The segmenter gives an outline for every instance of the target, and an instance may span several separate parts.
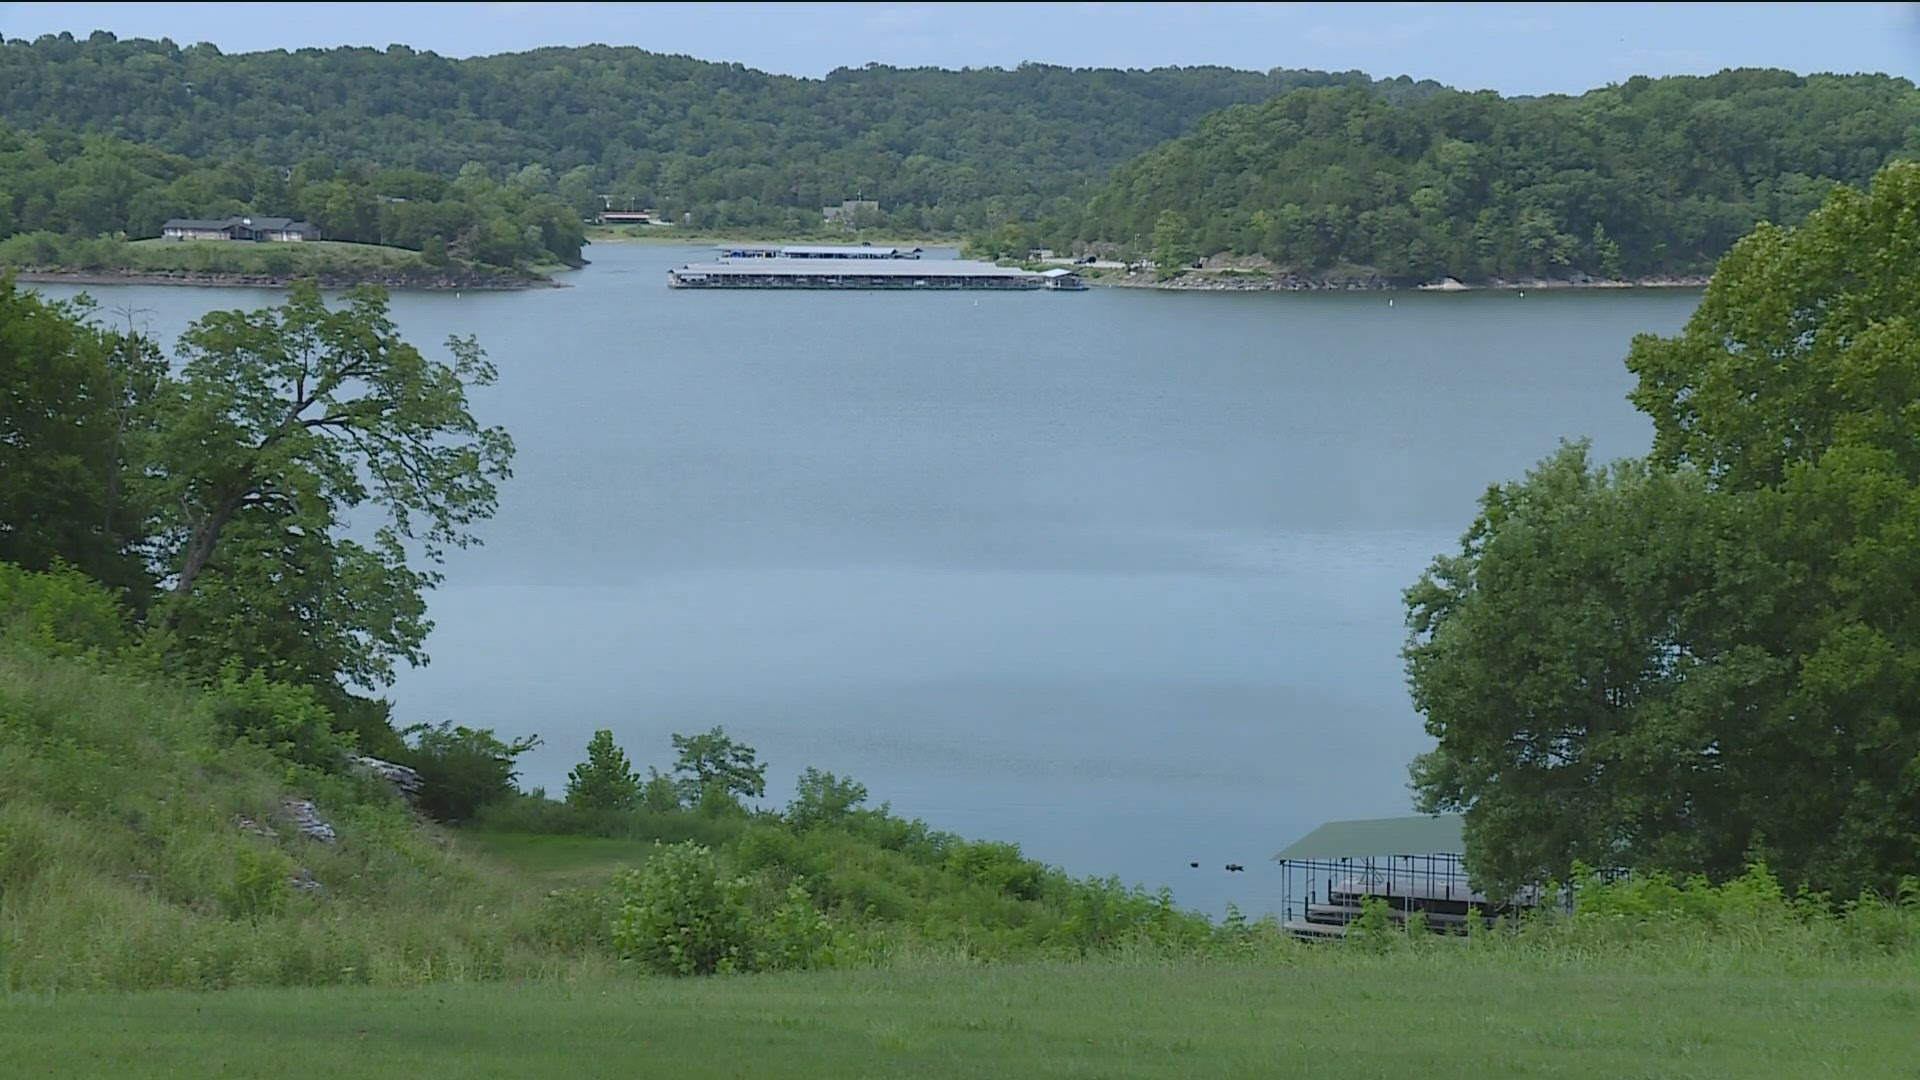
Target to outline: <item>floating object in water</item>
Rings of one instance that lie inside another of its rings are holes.
[[[1230,872],[1241,872],[1245,870],[1244,865],[1238,864],[1232,864],[1230,863],[1225,865],[1225,869]]]
[[[1192,861],[1189,865],[1193,868],[1198,868],[1201,864],[1197,861]]]

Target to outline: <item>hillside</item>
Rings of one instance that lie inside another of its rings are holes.
[[[1054,211],[1104,170],[1179,134],[1208,112],[1302,86],[1365,87],[1392,100],[1411,100],[1441,90],[1437,83],[1307,71],[1248,72],[1216,67],[1116,70],[1024,65],[1016,70],[899,69],[873,65],[806,80],[628,47],[557,48],[456,60],[399,46],[224,55],[209,44],[188,47],[97,33],[85,41],[55,36],[0,45],[0,122],[110,135],[196,158],[243,156],[265,165],[290,166],[316,158],[450,175],[474,161],[502,175],[533,166],[571,206],[590,212],[601,194],[657,209],[700,228],[752,225],[817,228],[821,207],[859,196],[880,201],[885,227],[946,233]]]
[[[1920,153],[1920,94],[1908,80],[1878,75],[1799,75],[1777,70],[1735,70],[1708,77],[1638,78],[1576,97],[1504,99],[1494,94],[1443,92],[1401,105],[1339,88],[1295,91],[1261,104],[1236,106],[1204,118],[1197,131],[1124,164],[1081,212],[1055,219],[1036,238],[1057,247],[1104,240],[1175,266],[1216,253],[1257,256],[1296,272],[1351,266],[1404,280],[1701,274],[1758,221],[1798,223],[1837,182],[1860,187],[1887,161]]]

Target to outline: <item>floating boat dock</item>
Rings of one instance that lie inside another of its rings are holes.
[[[819,256],[748,256],[687,265],[668,272],[668,285],[674,288],[812,289],[871,289],[1078,290],[1087,288],[1077,275],[1058,269],[1040,273],[971,260],[831,255]],[[850,249],[880,251],[892,249]]]

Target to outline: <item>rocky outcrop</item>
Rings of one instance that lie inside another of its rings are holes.
[[[339,838],[332,826],[320,818],[315,804],[311,800],[297,799],[287,799],[282,801],[282,811],[289,823],[304,836],[323,843],[333,843]]]
[[[368,756],[360,756],[352,759],[350,765],[355,771],[378,778],[388,783],[400,797],[410,804],[416,804],[423,780],[417,771],[407,766]]]

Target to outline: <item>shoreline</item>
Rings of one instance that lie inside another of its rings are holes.
[[[741,238],[737,236],[701,234],[675,235],[612,235],[598,236],[589,230],[588,245],[606,243],[683,244],[796,245],[842,243],[847,242],[849,237],[798,236]],[[850,240],[854,244],[870,243],[874,246],[911,247],[959,247],[963,241],[958,237],[937,238],[919,237],[855,237]]]
[[[362,284],[376,284],[393,291],[519,291],[535,289],[572,287],[567,283],[544,278],[514,281],[441,277],[422,279],[397,274],[337,275],[281,275],[202,271],[68,270],[14,268],[12,277],[19,282],[89,285],[128,285],[132,284],[213,287],[285,288],[294,281],[313,276],[323,288],[344,288]]]
[[[1414,283],[1377,276],[1313,278],[1288,274],[1235,276],[1185,274],[1159,281],[1149,272],[1126,275],[1085,275],[1088,284],[1120,288],[1140,288],[1176,291],[1296,292],[1303,291],[1362,292],[1419,292],[1450,293],[1542,290],[1547,291],[1603,289],[1699,289],[1707,287],[1709,275],[1662,275],[1623,280],[1601,279],[1494,279],[1469,284],[1450,277],[1437,282]]]

